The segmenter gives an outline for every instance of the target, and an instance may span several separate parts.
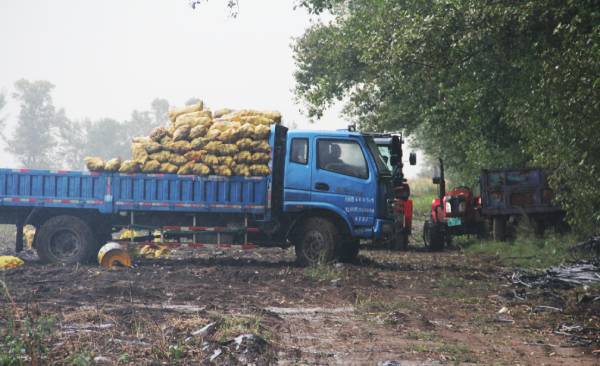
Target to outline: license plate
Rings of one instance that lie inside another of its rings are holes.
[[[459,218],[448,218],[448,219],[447,223],[449,227],[457,226],[461,225],[461,219]]]

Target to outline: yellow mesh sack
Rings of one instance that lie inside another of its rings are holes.
[[[241,138],[235,143],[239,150],[249,150],[252,148],[253,144],[253,140],[249,138]]]
[[[208,142],[209,141],[204,138],[201,137],[197,138],[196,138],[191,141],[190,145],[192,149],[197,150],[203,148]]]
[[[160,171],[161,173],[170,174],[176,174],[179,169],[180,168],[176,165],[167,162],[160,164]]]
[[[267,127],[274,123],[274,121],[273,120],[263,116],[259,115],[254,115],[256,116],[244,116],[240,118],[240,122],[243,123],[248,123],[256,126],[261,125],[267,126]]]
[[[160,142],[163,137],[167,136],[168,132],[167,128],[163,127],[155,127],[150,134],[150,138],[154,141],[156,142]]]
[[[121,163],[121,165],[119,171],[121,173],[134,173],[139,172],[140,169],[142,164],[140,162],[132,160],[126,160]]]
[[[235,144],[222,144],[220,148],[216,153],[217,155],[226,156],[233,156],[238,153],[239,150]]]
[[[88,170],[93,171],[100,171],[104,170],[105,163],[104,160],[98,157],[86,157],[85,156],[84,161]]]
[[[270,155],[269,155],[265,153],[255,152],[257,153],[253,153],[250,159],[250,161],[254,164],[263,164],[268,163],[270,159]]]
[[[211,170],[207,165],[200,163],[196,163],[193,167],[193,174],[198,175],[209,175],[211,171]]]
[[[184,156],[179,155],[175,154],[171,154],[169,158],[169,163],[179,166],[185,165],[188,161]]]
[[[184,154],[191,150],[191,144],[187,141],[175,141],[177,142],[173,142],[170,146],[171,151],[178,154]]]
[[[226,108],[222,108],[222,109],[215,110],[213,113],[213,117],[215,118],[219,118],[232,112],[234,111],[231,109]]]
[[[189,126],[185,125],[176,129],[173,134],[173,141],[180,141],[185,140],[189,137],[191,129]]]
[[[143,173],[155,173],[159,171],[161,164],[161,163],[155,160],[148,160],[143,166],[141,169]]]
[[[164,151],[162,151],[155,153],[149,155],[149,159],[159,161],[157,162],[163,163],[168,162],[168,161],[171,154],[169,151],[162,150]]]
[[[148,159],[148,154],[143,144],[139,143],[134,143],[131,145],[132,159],[140,164],[144,164]]]
[[[193,140],[194,139],[205,136],[209,129],[209,125],[207,124],[202,124],[196,126],[192,128],[189,134],[189,138]]]
[[[239,129],[239,137],[241,138],[252,137],[254,134],[255,126],[249,123],[244,123]]]
[[[169,118],[171,121],[175,121],[180,115],[194,112],[203,110],[203,103],[204,102],[200,101],[197,103],[192,105],[179,108],[175,108],[171,109],[168,113]]]
[[[254,165],[250,165],[249,169],[252,176],[265,176],[270,174],[270,170],[268,166],[263,164],[252,164]]]
[[[207,154],[207,151],[203,150],[197,150],[199,151],[194,150],[185,154],[184,157],[189,161],[193,161],[198,162],[202,161],[202,157]]]
[[[244,164],[236,164],[232,169],[234,175],[239,176],[250,176],[250,170],[248,165]]]
[[[236,163],[233,157],[229,156],[219,156],[218,159],[219,165],[226,166],[230,168],[233,168],[236,164]]]
[[[229,167],[225,166],[217,166],[213,168],[215,172],[216,175],[225,176],[232,176],[232,171]]]
[[[261,141],[257,141],[252,147],[253,151],[255,152],[270,153],[271,149],[269,144],[268,141],[262,140]]]
[[[263,125],[259,125],[255,127],[253,137],[255,140],[259,140],[267,138],[270,132],[270,128],[267,126]]]
[[[193,168],[195,164],[194,162],[189,162],[181,166],[177,172],[177,174],[182,175],[191,175],[193,172]]]
[[[204,146],[204,149],[210,153],[214,154],[218,154],[223,145],[224,144],[220,141],[212,141],[210,142]]]
[[[217,156],[209,154],[207,154],[202,157],[202,162],[207,165],[210,166],[215,166],[219,164],[219,162]]]
[[[121,163],[122,162],[120,158],[115,158],[107,161],[104,165],[104,170],[108,172],[116,172],[120,169]]]
[[[242,151],[240,152],[234,156],[235,161],[239,164],[243,164],[251,162],[252,153],[248,151]]]

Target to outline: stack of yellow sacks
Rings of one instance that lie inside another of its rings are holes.
[[[271,156],[271,151],[268,139],[271,124],[281,123],[281,114],[277,112],[264,112],[252,110],[242,110],[234,111],[226,109],[212,112],[203,108],[203,102],[169,111],[170,126],[155,128],[148,137],[139,137],[134,139],[132,145],[132,160],[112,159],[106,162],[99,158],[87,157],[85,161],[89,171],[99,171],[129,173],[162,173],[188,175],[261,176],[270,174],[269,163]]]

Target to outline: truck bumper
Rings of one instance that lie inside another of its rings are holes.
[[[393,220],[389,220],[377,219],[376,218],[375,223],[373,230],[373,238],[376,239],[382,239],[388,237],[392,235],[394,230],[394,224]]]

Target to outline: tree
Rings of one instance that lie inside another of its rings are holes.
[[[53,133],[53,128],[64,116],[64,111],[56,112],[51,95],[54,85],[47,81],[36,81],[32,82],[22,79],[15,83],[15,91],[12,96],[20,103],[20,110],[16,128],[14,135],[6,140],[8,145],[7,150],[14,155],[25,168],[49,168],[53,159],[53,149],[55,145],[55,139]]]
[[[154,124],[159,125],[164,125],[168,123],[169,119],[168,117],[169,103],[166,99],[156,98],[151,102],[151,108],[154,120]]]
[[[595,141],[600,141],[600,28],[600,14],[597,0],[559,2],[554,0],[513,2],[394,0],[307,0],[300,3],[314,13],[329,11],[335,17],[332,22],[312,26],[294,45],[296,64],[297,98],[305,104],[310,117],[318,119],[333,102],[346,100],[345,113],[366,130],[406,130],[428,155],[443,157],[455,182],[469,184],[483,167],[517,167],[539,165],[556,169],[551,182],[573,223],[585,232],[597,231],[600,223],[600,198],[593,189],[597,183],[599,152]]]

